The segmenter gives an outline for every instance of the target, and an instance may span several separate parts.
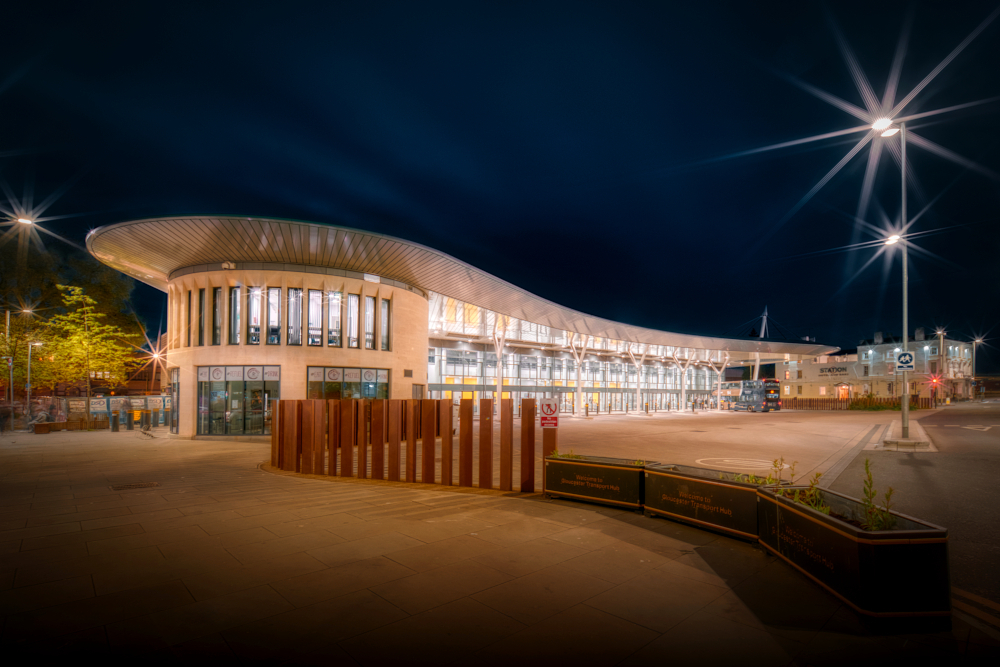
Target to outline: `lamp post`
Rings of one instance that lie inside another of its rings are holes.
[[[42,342],[28,342],[28,349],[27,372],[26,397],[26,407],[27,421],[30,427],[31,415],[31,350],[32,346],[42,346]]]
[[[901,144],[901,231],[905,233],[907,221],[906,160],[906,131],[905,122],[899,123],[899,128],[893,127],[891,119],[883,118],[875,121],[872,126],[874,130],[881,131],[881,136],[886,138],[899,132]],[[902,352],[908,352],[908,282],[907,245],[904,240],[902,247]],[[902,432],[901,437],[905,439],[909,437],[909,399],[908,372],[903,370],[902,377],[903,388],[901,402],[901,412]],[[894,244],[901,240],[901,235],[892,235],[884,242],[888,245]]]

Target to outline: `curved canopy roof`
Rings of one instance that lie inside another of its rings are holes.
[[[647,344],[715,350],[777,354],[814,355],[830,354],[838,348],[812,343],[792,343],[764,340],[729,339],[668,332],[620,323],[572,310],[535,295],[439,251],[414,243],[383,235],[343,227],[289,220],[223,216],[158,218],[118,223],[95,229],[87,237],[87,249],[100,261],[165,292],[172,273],[179,269],[205,264],[256,262],[335,268],[384,276],[516,318],[557,329],[604,338]]]

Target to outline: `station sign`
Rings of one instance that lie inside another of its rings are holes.
[[[547,398],[539,400],[540,420],[542,428],[558,428],[558,418],[559,412],[558,399]]]
[[[907,351],[898,353],[896,361],[896,366],[895,370],[898,372],[912,372],[915,370],[914,365],[914,353]]]

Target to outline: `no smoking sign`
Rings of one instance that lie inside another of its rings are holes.
[[[539,403],[541,428],[558,428],[558,399],[540,399]]]

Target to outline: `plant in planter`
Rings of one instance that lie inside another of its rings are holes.
[[[777,488],[770,486],[758,486],[758,529],[760,544],[823,586],[870,619],[926,618],[947,626],[950,612],[950,591],[947,558],[947,529],[896,512],[891,509],[891,489],[885,493],[880,508],[870,468],[867,462],[863,499],[854,498],[818,487],[820,476],[814,476],[808,486]]]
[[[644,471],[645,461],[578,455],[571,451],[565,455],[555,452],[544,460],[545,492],[548,496],[569,498],[631,508],[642,508],[644,493]]]
[[[866,530],[874,531],[879,530],[891,530],[895,523],[895,519],[890,511],[893,490],[890,486],[884,496],[884,508],[879,508],[875,502],[877,493],[874,487],[873,477],[870,468],[870,461],[865,459],[865,472],[866,476],[862,501],[864,509],[864,519],[861,526]]]

